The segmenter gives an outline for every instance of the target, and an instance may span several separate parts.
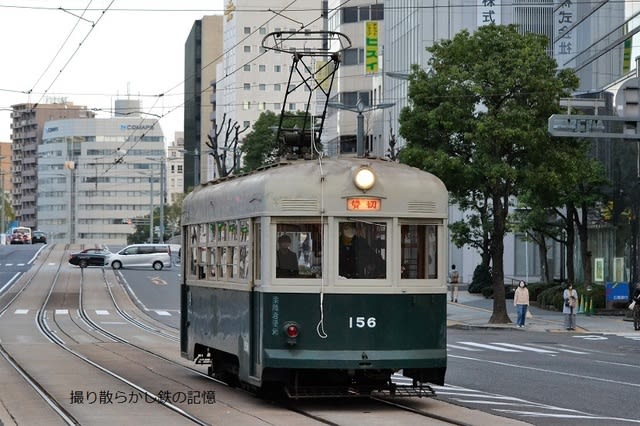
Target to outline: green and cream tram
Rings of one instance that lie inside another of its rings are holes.
[[[365,158],[338,158],[281,163],[256,172],[201,185],[185,199],[183,207],[183,279],[181,287],[181,355],[209,367],[209,374],[231,383],[254,389],[284,388],[290,397],[357,395],[367,395],[375,391],[386,391],[401,395],[427,395],[428,383],[443,385],[446,368],[446,300],[448,191],[436,176],[395,162]],[[413,386],[398,386],[390,379],[398,371],[413,380]]]

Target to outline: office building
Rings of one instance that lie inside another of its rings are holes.
[[[37,201],[38,227],[49,235],[49,242],[118,245],[126,244],[128,235],[134,232],[134,224],[149,216],[151,212],[159,206],[164,174],[162,167],[167,160],[163,133],[156,120],[141,118],[136,113],[118,114],[119,105],[116,101],[116,114],[113,118],[73,119],[50,120],[45,123],[42,143],[38,148],[39,159],[37,177],[39,195]],[[130,100],[123,105],[130,107]]]
[[[329,0],[328,5],[328,13],[327,30],[345,34],[350,40],[352,45],[341,53],[342,58],[331,95],[331,101],[327,119],[323,133],[323,142],[325,150],[330,156],[356,152],[358,107],[363,114],[364,151],[371,156],[385,157],[388,139],[384,133],[385,108],[376,108],[385,103],[382,87],[382,49],[385,40],[384,25],[384,6],[381,1],[357,0],[350,2],[346,6],[340,7],[343,2],[336,0]]]
[[[560,68],[569,67],[575,69],[580,81],[579,93],[597,91],[625,73],[623,61],[625,32],[624,2],[607,1],[596,3],[579,0],[572,1],[546,0],[542,1],[518,0],[513,2],[472,0],[385,0],[384,98],[396,103],[388,110],[391,115],[390,120],[384,122],[386,135],[392,131],[397,134],[399,113],[407,104],[407,78],[413,64],[418,64],[427,70],[430,54],[425,49],[444,39],[451,39],[464,28],[471,32],[483,25],[494,24],[518,24],[522,31],[544,34],[549,38],[548,52],[556,59]],[[539,255],[533,244],[529,243],[521,236],[510,234],[505,239],[505,276],[528,279],[541,274]],[[451,244],[450,249],[451,262],[459,266],[466,282],[471,279],[475,266],[480,263],[479,255],[467,247],[460,249]],[[450,213],[450,223],[462,219],[462,213],[452,206]],[[553,252],[549,255],[559,258],[561,254]],[[399,137],[400,147],[404,141]]]
[[[221,59],[223,55],[222,46],[222,28],[223,16],[205,16],[200,20],[196,20],[185,43],[185,83],[184,106],[184,156],[186,164],[195,164],[197,167],[189,167],[184,170],[184,192],[200,183],[200,175],[206,176],[211,173],[208,170],[208,148],[206,144],[208,134],[215,124],[215,96],[213,89],[216,78],[216,65]]]

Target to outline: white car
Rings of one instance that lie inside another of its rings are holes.
[[[170,268],[172,264],[171,257],[171,247],[167,244],[133,244],[117,252],[110,255],[108,259],[108,264],[114,269],[118,269],[132,267],[151,267],[155,270],[161,270],[164,268]]]

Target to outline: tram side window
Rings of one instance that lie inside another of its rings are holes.
[[[321,277],[322,269],[321,252],[321,243],[320,224],[309,224],[297,223],[295,224],[278,224],[276,228],[276,247],[275,266],[277,278],[316,278]]]
[[[434,279],[438,277],[437,225],[419,225],[401,225],[401,265],[402,269],[401,278],[406,279]]]
[[[353,221],[339,223],[340,236],[338,236],[339,244],[339,277],[351,279],[386,279],[386,225],[382,223],[365,223]]]

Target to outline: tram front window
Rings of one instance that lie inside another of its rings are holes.
[[[339,245],[339,277],[351,279],[384,279],[386,275],[386,224],[350,222],[341,222],[340,226]]]
[[[276,278],[317,278],[321,277],[322,270],[321,253],[321,245],[320,224],[297,224],[278,224],[276,228],[276,251],[275,262]]]

